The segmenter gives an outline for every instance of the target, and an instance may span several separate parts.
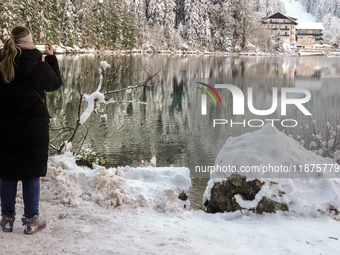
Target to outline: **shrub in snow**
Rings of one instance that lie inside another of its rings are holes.
[[[102,166],[107,167],[106,161],[106,157],[100,152],[95,152],[89,149],[84,149],[86,150],[81,150],[79,151],[77,156],[76,157],[76,164],[79,166],[85,166],[90,168],[94,168],[94,164]]]
[[[304,148],[313,152],[318,155],[331,158],[334,162],[340,163],[340,123],[335,127],[328,122],[324,125],[322,129],[318,129],[316,120],[313,120],[310,125],[306,124],[298,129],[288,129],[284,130],[285,133],[299,142]]]

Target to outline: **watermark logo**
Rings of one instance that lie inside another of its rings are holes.
[[[201,102],[202,108],[201,106],[202,115],[206,115],[207,109],[207,98],[207,94],[211,97],[213,100],[215,104],[216,107],[217,105],[216,101],[213,95],[207,90],[203,88],[197,87],[199,89],[207,93],[206,94],[202,94],[201,100],[202,104]],[[222,102],[220,97],[216,90],[211,86],[207,84],[199,82],[197,82],[197,83],[205,86],[210,89],[210,90],[214,92],[214,93],[217,97],[218,98],[221,105],[222,107]]]
[[[247,87],[247,102],[248,110],[252,113],[259,116],[264,116],[272,114],[276,111],[278,107],[278,103],[279,93],[281,94],[280,101],[281,116],[287,115],[287,105],[295,105],[304,115],[308,116],[312,115],[305,107],[303,104],[308,102],[311,98],[311,94],[309,90],[303,88],[287,87],[282,87],[279,92],[277,87],[272,87],[272,104],[270,108],[265,110],[261,109],[255,109],[253,101],[254,95],[252,87]],[[214,88],[206,83],[197,82],[197,83],[205,86],[215,93],[219,100],[222,107],[222,102],[219,95],[215,89],[227,89],[231,92],[233,101],[232,100],[233,115],[245,115],[245,96],[242,90],[238,87],[234,85],[228,84],[215,84]],[[211,92],[204,88],[196,87],[200,89],[208,94],[202,93],[201,98],[201,115],[207,115],[207,94],[212,98],[216,107],[217,104],[215,99]],[[228,120],[222,119],[215,119],[213,124],[214,128],[216,124],[224,124],[228,123]],[[290,93],[298,94],[302,94],[305,96],[301,98],[289,98],[286,96]],[[249,126],[254,127],[258,127],[262,126],[264,122],[261,120],[250,120],[251,123],[255,121],[262,122],[256,126],[249,124]],[[288,127],[293,127],[297,125],[297,120],[289,120],[294,122],[294,125]],[[273,126],[275,120],[271,119],[267,121],[271,121]],[[240,123],[245,125],[245,119],[244,122]]]
[[[312,115],[302,104],[308,102],[311,98],[311,93],[307,89],[301,88],[297,88],[285,87],[281,89],[281,115],[286,115],[286,109],[288,104],[292,104],[296,106],[305,115]],[[233,101],[233,115],[244,115],[245,98],[242,90],[235,85],[227,84],[215,84],[215,88],[219,88],[228,89],[232,93]],[[274,87],[272,91],[272,105],[270,109],[266,110],[259,110],[254,108],[253,101],[253,88],[249,87],[247,90],[248,99],[247,102],[248,108],[253,114],[262,116],[271,114],[275,112],[277,108],[278,104],[278,88]],[[206,94],[202,94],[201,99],[201,114],[206,116],[207,103]],[[303,98],[287,98],[287,93],[301,93],[306,96]],[[213,87],[204,83],[196,82],[208,87],[216,94],[222,106],[222,102],[219,95]],[[206,92],[211,96],[217,106],[215,99],[210,92],[205,89],[196,87]]]

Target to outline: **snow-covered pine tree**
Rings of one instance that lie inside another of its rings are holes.
[[[99,0],[97,5],[96,8],[96,16],[95,14],[96,20],[95,31],[95,35],[97,38],[97,48],[100,49],[104,47],[105,45],[105,35],[106,25],[104,22],[104,17],[103,12],[104,14],[104,9],[105,5],[104,4],[104,0]]]
[[[175,20],[175,27],[177,30],[181,22],[183,27],[183,23],[185,20],[185,0],[174,0],[175,5],[175,9],[174,9],[176,17]]]
[[[340,0],[334,0],[335,9],[334,10],[334,16],[339,17],[340,19]]]
[[[144,0],[135,0],[135,11],[137,19],[137,21],[136,23],[138,28],[136,32],[137,32],[136,37],[136,43],[137,47],[141,49],[146,47],[147,37],[148,24],[146,16],[146,9],[147,11],[146,1]]]
[[[313,14],[314,17],[319,21],[321,21],[325,15],[330,14],[334,15],[335,16],[340,17],[340,1],[338,0],[300,0],[300,1],[309,13]]]
[[[176,35],[177,31],[175,29],[175,20],[176,16],[175,11],[174,12],[176,6],[173,0],[165,0],[164,3],[165,7],[164,24],[163,23],[164,31],[164,36],[166,40],[167,44],[167,47],[170,48],[178,47],[176,39]]]
[[[28,1],[21,1],[22,14],[23,20],[26,26],[31,30],[32,34],[33,41],[37,44],[44,43],[46,43],[41,41],[44,40],[43,30],[45,23],[44,15],[42,6],[43,2],[42,0],[32,0]]]
[[[253,10],[252,0],[231,0],[231,6],[230,8],[231,12],[231,16],[233,20],[232,31],[232,42],[234,50],[238,51],[246,46],[249,34],[250,22],[251,17]]]
[[[118,0],[104,0],[103,3],[102,19],[103,25],[102,29],[103,37],[103,41],[102,43],[105,48],[114,50],[120,47],[121,39],[121,24],[122,22],[121,13],[123,13],[123,5],[122,1]]]
[[[77,36],[77,30],[76,26],[77,20],[77,16],[75,7],[71,1],[67,0],[63,2],[63,6],[59,6],[61,7],[63,11],[62,15],[61,30],[61,41],[63,45],[67,46],[72,47],[75,45]]]
[[[165,13],[165,8],[166,10],[165,4],[163,0],[150,0],[148,6],[148,21],[149,25],[153,26],[157,24],[161,25],[162,26],[164,21]],[[168,0],[164,0],[166,1]]]
[[[322,22],[324,26],[323,37],[323,41],[327,43],[332,44],[336,43],[339,44],[340,42],[340,18],[336,17],[331,14],[326,14],[322,20]]]
[[[98,2],[94,0],[84,0],[81,5],[81,8],[78,13],[80,22],[81,40],[81,47],[86,48],[90,47],[97,46],[97,39],[96,35],[97,27],[97,4]]]
[[[122,23],[122,46],[126,49],[130,50],[134,48],[136,43],[136,39],[137,31],[136,22],[137,18],[135,12],[134,13],[135,8],[134,4],[130,4],[132,5],[125,5],[124,7]]]
[[[185,18],[185,22],[187,26],[187,39],[190,46],[195,49],[202,47],[206,47],[210,46],[210,41],[211,37],[210,30],[210,23],[208,13],[207,6],[203,0],[185,0],[185,10],[186,14]]]
[[[231,42],[230,38],[232,37],[232,33],[233,21],[231,14],[231,9],[230,11],[231,4],[229,0],[218,0],[210,2],[209,7],[209,19],[211,23],[211,39],[212,37],[211,43],[214,50],[229,51],[231,46]]]
[[[39,16],[41,17],[40,28],[40,43],[44,43],[49,42],[55,44],[59,44],[61,40],[59,40],[61,32],[59,28],[60,20],[60,4],[59,0],[50,0],[52,1],[48,1],[40,2],[40,8],[41,8]]]
[[[0,40],[2,41],[9,38],[11,31],[15,26],[20,25],[21,21],[21,18],[19,14],[20,6],[18,1],[14,0],[1,0],[0,3]]]
[[[176,16],[175,11],[176,5],[173,0],[150,0],[147,7],[148,19],[148,23],[151,29],[153,30],[157,29],[158,31],[161,30],[163,38],[159,38],[159,40],[164,40],[167,45],[161,45],[157,43],[157,45],[152,45],[156,48],[165,48],[163,47],[169,48],[176,47],[176,36],[176,32],[174,29]],[[156,34],[159,36],[159,33]]]
[[[253,0],[253,5],[254,11],[264,13],[262,14],[267,15],[272,14],[276,12],[280,12],[284,13],[285,11],[285,7],[281,0]]]

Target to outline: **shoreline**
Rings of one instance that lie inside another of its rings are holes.
[[[269,57],[282,57],[280,56],[289,57],[297,57],[299,56],[298,52],[291,51],[281,52],[263,52],[249,51],[233,53],[220,51],[212,52],[208,51],[192,50],[154,50],[150,49],[144,50],[140,49],[126,50],[106,50],[86,49],[82,49],[77,47],[73,48],[69,47],[64,47],[57,45],[53,45],[54,49],[54,53],[60,55],[91,54],[119,55],[144,54],[150,54],[173,55],[185,55],[215,56],[238,57],[245,57],[252,56],[256,57],[260,56]],[[37,45],[38,49],[45,45]]]

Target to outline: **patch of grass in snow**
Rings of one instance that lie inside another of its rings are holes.
[[[97,152],[93,151],[90,149],[86,149],[84,150],[80,150],[76,157],[76,164],[79,166],[85,166],[91,168],[95,167],[94,166],[94,164],[106,167],[107,168],[108,166],[106,162],[106,156],[101,152]]]

